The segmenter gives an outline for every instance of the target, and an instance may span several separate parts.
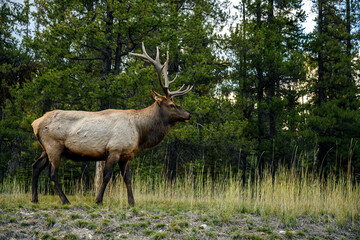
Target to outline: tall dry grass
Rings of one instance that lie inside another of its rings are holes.
[[[244,213],[253,213],[265,216],[278,216],[286,222],[296,221],[297,216],[310,215],[315,220],[325,216],[332,218],[341,226],[350,220],[353,224],[359,220],[360,214],[360,184],[350,181],[350,176],[328,177],[327,181],[305,170],[299,172],[281,167],[274,177],[266,171],[261,182],[257,175],[248,178],[248,183],[244,187],[240,176],[231,174],[231,169],[226,170],[219,176],[214,177],[209,173],[202,172],[194,175],[191,169],[181,178],[172,183],[167,183],[160,173],[152,177],[143,178],[138,170],[133,176],[133,189],[137,207],[155,211],[159,210],[166,211],[173,209],[203,213],[220,217],[221,221],[228,221],[232,216]],[[24,184],[31,184],[30,182],[24,183],[19,183],[15,180],[4,182],[0,187],[1,193],[0,202],[6,205],[23,205],[29,204],[30,193],[25,191]],[[127,202],[127,196],[125,186],[120,177],[115,177],[114,181],[109,184],[104,200],[104,206],[116,209],[128,207]],[[80,183],[75,183],[70,188],[69,200],[75,205],[94,205],[95,191],[85,191]],[[55,196],[40,194],[40,205],[47,205],[54,206],[60,204],[60,200]]]

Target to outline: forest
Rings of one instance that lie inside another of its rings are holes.
[[[302,0],[240,0],[234,3],[217,0],[150,0],[85,0],[18,1],[0,0],[0,178],[2,183],[14,179],[21,182],[30,182],[33,162],[40,156],[41,149],[31,127],[31,122],[53,109],[95,111],[107,109],[141,109],[154,103],[150,89],[162,93],[152,66],[130,55],[130,51],[140,53],[143,41],[150,56],[155,56],[156,46],[160,49],[162,63],[169,51],[169,76],[180,75],[172,87],[177,90],[183,83],[194,86],[191,92],[174,100],[193,115],[190,122],[177,124],[161,144],[138,154],[131,162],[132,171],[140,172],[140,177],[149,177],[159,174],[172,183],[187,174],[207,173],[215,178],[227,168],[245,184],[256,175],[261,177],[265,171],[274,175],[285,168],[297,172],[305,170],[323,178],[349,176],[352,182],[360,181],[360,103],[359,99],[360,61],[360,2],[353,0],[313,0],[311,10],[315,17],[315,27],[310,33],[305,32],[303,24],[306,18]],[[87,186],[93,184],[96,170],[95,162],[75,162],[63,159],[59,175],[63,186],[79,180]],[[45,173],[41,181],[49,181]]]

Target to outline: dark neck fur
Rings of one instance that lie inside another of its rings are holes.
[[[136,111],[135,115],[135,119],[136,125],[138,129],[139,135],[139,147],[138,145],[139,151],[145,148],[150,148],[155,146],[160,143],[169,132],[173,125],[168,123],[167,119],[164,118],[161,113],[160,108],[156,102],[147,108]]]

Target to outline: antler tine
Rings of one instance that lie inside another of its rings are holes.
[[[166,60],[164,64],[162,72],[163,72],[164,78],[164,83],[165,81],[164,85],[166,89],[167,88],[168,90],[170,82],[168,80],[168,67],[169,57],[169,53],[167,50]]]
[[[165,66],[165,64],[163,65],[160,63],[159,58],[159,49],[157,46],[156,51],[156,55],[155,60],[150,57],[146,51],[144,43],[142,41],[142,54],[134,53],[130,53],[130,55],[136,56],[141,58],[145,61],[152,64],[155,68],[157,73],[159,82],[166,96],[168,95],[167,90],[164,86],[161,79],[161,73],[162,73]]]
[[[168,79],[168,72],[169,56],[169,52],[167,51],[165,63],[162,65],[159,60],[160,56],[160,52],[158,47],[156,47],[156,55],[155,60],[153,59],[147,54],[144,43],[142,41],[142,54],[134,53],[130,53],[130,55],[139,57],[143,59],[145,61],[152,64],[155,68],[157,73],[159,82],[167,98],[169,98],[186,94],[192,90],[193,86],[188,86],[185,90],[181,90],[183,89],[185,85],[184,85],[176,91],[172,92],[167,89],[169,89],[169,85],[174,82],[177,78],[178,76],[178,72],[176,75],[174,79],[170,81]],[[161,74],[165,75],[164,76],[164,84],[161,79],[162,78]]]
[[[160,63],[159,58],[160,54],[158,45],[156,48],[156,54],[155,61]]]
[[[147,52],[145,48],[144,43],[142,43],[142,49],[143,53],[142,54],[134,53],[128,53],[131,55],[136,56],[141,58],[145,61],[154,65],[156,69],[156,70],[161,77],[161,72],[163,67],[160,62],[159,59],[159,50],[157,46],[157,54],[155,60],[150,57]]]
[[[168,90],[171,83],[175,82],[178,76],[178,73],[176,73],[176,75],[174,79],[170,81],[168,79],[168,72],[167,74],[168,69],[169,57],[169,53],[167,50],[167,58],[162,71],[164,76],[164,82],[165,82],[164,86],[166,89],[168,94],[167,95],[168,98],[184,95],[191,91],[193,87],[194,86],[188,86],[185,90],[181,90],[184,88],[185,84],[180,87],[177,91],[174,91],[172,92]]]
[[[177,72],[176,75],[174,79],[170,81],[169,82],[170,85],[172,83],[175,82],[176,78],[177,80],[178,74]]]
[[[182,90],[184,88],[185,84],[184,84],[175,92],[178,92]]]
[[[163,71],[164,79],[165,85],[164,83],[165,88],[167,88],[168,89],[170,84],[174,82],[177,78],[178,77],[178,73],[176,73],[176,75],[174,79],[170,81],[168,79],[168,71],[167,73],[168,69],[169,57],[169,53],[167,50],[167,55],[166,62],[164,64]],[[171,92],[169,91],[168,91],[169,93]]]
[[[180,96],[184,95],[188,93],[192,90],[193,86],[188,86],[185,90],[181,91],[181,89],[185,86],[183,85],[179,90],[172,92],[169,91],[169,96],[171,97]]]

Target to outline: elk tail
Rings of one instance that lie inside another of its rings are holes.
[[[45,151],[45,149],[42,143],[39,130],[39,126],[41,121],[40,122],[41,117],[40,119],[36,119],[31,125],[32,125],[34,131],[34,135],[35,135],[42,149]]]
[[[45,151],[45,149],[41,141],[40,135],[38,134],[36,134],[37,139],[42,149]]]

